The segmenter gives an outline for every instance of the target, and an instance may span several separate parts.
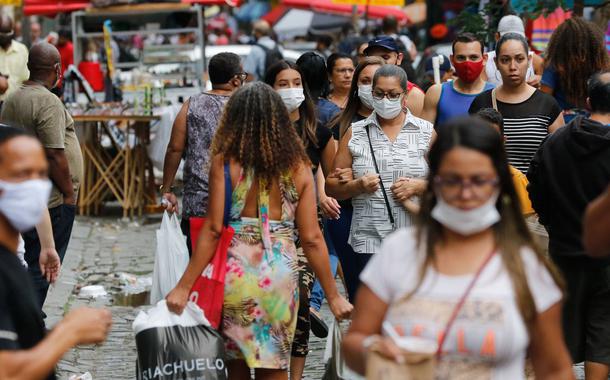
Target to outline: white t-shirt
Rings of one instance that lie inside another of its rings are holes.
[[[503,82],[501,75],[497,67],[494,59],[496,55],[494,50],[487,52],[488,57],[487,62],[485,68],[485,72],[487,76],[487,82],[494,84],[496,87],[500,86]],[[526,76],[526,81],[531,80],[535,76],[535,72],[532,63],[530,62],[527,69]],[[530,52],[530,57],[534,54]]]
[[[437,366],[437,378],[448,379],[524,379],[524,360],[529,341],[528,332],[519,312],[511,280],[504,268],[500,255],[496,254],[484,269],[453,324],[444,343],[442,360]],[[415,230],[405,228],[396,231],[385,239],[379,252],[373,256],[359,278],[380,298],[390,306],[385,318],[400,334],[423,337],[438,341],[457,303],[472,280],[474,274],[455,276],[439,274],[433,267],[428,268],[421,285],[412,297],[405,301],[404,297],[416,287],[422,262],[425,252],[416,249]],[[562,294],[545,267],[539,262],[531,249],[523,247],[521,254],[531,292],[535,302],[537,311],[541,313],[560,301]]]

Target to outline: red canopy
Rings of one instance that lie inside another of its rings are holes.
[[[275,7],[268,13],[262,17],[260,18],[266,21],[270,24],[273,25],[287,12],[289,8],[285,6],[280,4]]]
[[[334,3],[329,0],[282,0],[281,2],[284,6],[308,9],[316,11],[351,15],[352,11],[352,5],[346,4],[338,4]],[[399,22],[407,22],[409,21],[408,17],[400,8],[388,6],[368,6],[368,16],[371,18],[382,18],[388,15],[394,15]],[[362,14],[365,12],[366,6],[357,5],[358,13]]]
[[[49,15],[51,16],[60,13],[65,13],[84,9],[90,6],[90,0],[24,0],[24,11],[25,15]],[[222,5],[239,6],[241,0],[181,0],[182,3],[209,5]]]
[[[24,0],[24,15],[54,15],[58,13],[70,12],[83,9],[89,6],[89,1],[85,0]]]

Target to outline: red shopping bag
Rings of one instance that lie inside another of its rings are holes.
[[[224,298],[224,289],[226,269],[227,252],[235,232],[233,228],[228,225],[231,203],[231,197],[232,193],[229,166],[225,163],[225,202],[224,225],[212,260],[210,261],[192,287],[189,299],[198,305],[204,312],[205,316],[208,320],[213,328],[218,329],[221,323]],[[195,252],[198,240],[199,234],[207,218],[199,217],[189,217],[191,241],[193,252]]]

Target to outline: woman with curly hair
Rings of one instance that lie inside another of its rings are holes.
[[[545,56],[545,69],[542,79],[542,91],[553,95],[563,110],[564,117],[566,124],[579,114],[586,115],[587,80],[593,74],[604,69],[610,68],[610,59],[605,46],[604,33],[598,26],[579,17],[574,17],[562,23],[552,34]]]
[[[228,251],[222,331],[226,344],[229,378],[234,379],[250,378],[250,369],[255,368],[255,379],[286,379],[299,302],[297,256],[294,235],[297,228],[303,250],[324,288],[332,312],[338,319],[349,315],[351,307],[339,294],[330,272],[326,248],[317,220],[314,184],[309,160],[280,96],[268,86],[260,82],[247,85],[235,92],[227,104],[213,143],[210,173],[210,199],[207,220],[202,229],[197,247],[184,274],[175,288],[167,297],[168,308],[179,314],[185,307],[192,286],[214,254],[223,225],[225,181],[225,173],[229,174],[233,191],[229,225],[234,228],[235,234]]]
[[[265,82],[272,87],[281,97],[289,113],[289,117],[295,130],[301,135],[301,141],[305,147],[314,177],[318,175],[318,168],[322,169],[324,175],[321,179],[329,173],[336,150],[332,137],[331,131],[317,121],[314,104],[311,98],[305,77],[298,65],[285,61],[280,61],[269,68],[265,75]],[[306,256],[300,248],[304,248],[302,242],[296,242],[299,248],[298,255],[299,289],[300,298],[299,302],[298,319],[292,349],[292,357],[290,365],[290,376],[292,380],[300,380],[303,372],[308,351],[309,333],[311,327],[310,304],[311,291],[315,278]],[[319,317],[314,326],[319,335],[324,335],[324,328]],[[318,197],[328,198],[323,194],[318,192]],[[321,331],[316,327],[322,327]]]

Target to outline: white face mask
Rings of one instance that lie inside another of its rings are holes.
[[[380,100],[372,98],[373,102],[373,108],[376,114],[382,118],[387,120],[396,118],[402,110],[402,96],[395,100],[391,100],[386,97]]]
[[[358,96],[363,105],[369,109],[373,109],[372,85],[358,85]]]
[[[288,88],[284,89],[280,89],[276,91],[281,97],[289,113],[295,111],[302,104],[305,99],[303,88]]]
[[[463,210],[450,205],[439,195],[437,195],[437,202],[430,215],[437,221],[447,228],[461,235],[466,236],[472,235],[483,231],[500,221],[501,217],[495,206],[500,193],[496,193],[484,204],[476,208],[469,210]]]
[[[52,186],[49,180],[35,179],[37,180],[29,180],[18,183],[5,182],[0,180],[0,211],[6,218],[11,225],[20,232],[25,232],[32,229],[40,222],[44,210],[47,206]]]

